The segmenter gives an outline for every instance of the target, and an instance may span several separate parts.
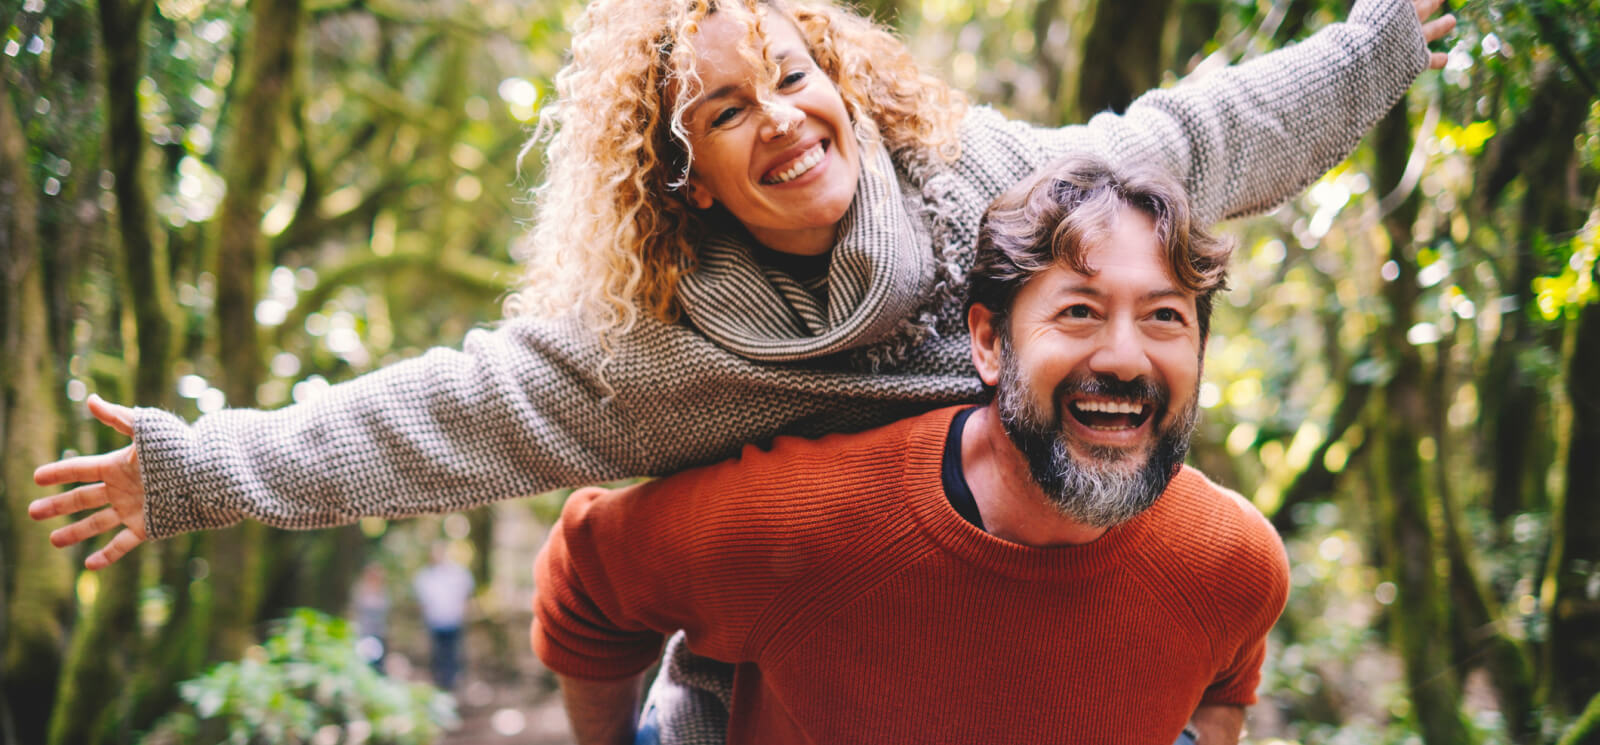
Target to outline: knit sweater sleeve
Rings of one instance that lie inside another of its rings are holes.
[[[1019,177],[1071,151],[1088,151],[1124,163],[1157,163],[1182,180],[1195,206],[1197,222],[1204,224],[1267,210],[1292,197],[1352,152],[1365,133],[1393,106],[1427,64],[1428,52],[1412,4],[1406,0],[1359,0],[1346,22],[1330,24],[1305,40],[1238,65],[1187,78],[1175,87],[1148,92],[1133,102],[1123,114],[1101,113],[1082,126],[1047,129],[1011,122],[1010,157],[979,153],[973,168],[1008,167]],[[991,172],[993,188],[1002,190],[1010,185]]]
[[[147,519],[150,536],[160,538],[187,531],[221,527],[248,517],[279,528],[304,529],[347,523],[366,515],[391,517],[463,509],[499,499],[649,472],[647,463],[616,406],[601,405],[606,392],[594,371],[597,351],[585,335],[557,324],[518,320],[494,330],[470,331],[461,350],[440,348],[334,386],[314,400],[271,411],[225,410],[204,416],[191,425],[162,409],[137,409],[134,438],[147,495]]]
[[[1289,591],[1289,568],[1286,553],[1276,531],[1256,509],[1236,493],[1226,492],[1231,508],[1227,510],[1225,537],[1222,542],[1233,548],[1208,577],[1206,591],[1217,611],[1213,617],[1223,622],[1212,630],[1218,672],[1203,694],[1202,703],[1247,706],[1255,703],[1261,668],[1265,660],[1267,635],[1285,608]]]

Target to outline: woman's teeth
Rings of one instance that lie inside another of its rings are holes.
[[[785,183],[792,180],[809,171],[821,162],[825,154],[825,148],[821,142],[814,146],[785,170],[768,178],[767,183],[775,185]]]

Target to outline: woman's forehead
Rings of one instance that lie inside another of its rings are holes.
[[[742,76],[750,75],[751,62],[796,54],[809,56],[805,40],[795,23],[783,13],[763,6],[754,13],[740,6],[725,6],[706,16],[688,37],[695,56],[694,64],[697,74],[706,79],[719,72]]]

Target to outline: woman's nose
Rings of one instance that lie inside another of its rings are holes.
[[[763,105],[766,120],[763,127],[763,136],[767,139],[773,139],[788,136],[796,131],[805,118],[805,114],[796,107],[784,101],[776,100]]]

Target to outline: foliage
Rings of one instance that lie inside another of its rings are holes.
[[[355,636],[346,621],[308,609],[299,609],[277,624],[277,631],[260,646],[249,649],[243,660],[218,664],[203,675],[180,684],[180,693],[189,709],[172,714],[152,739],[237,745],[327,745],[364,742],[379,745],[424,745],[458,723],[453,698],[429,685],[398,680],[381,675],[357,652]]]

